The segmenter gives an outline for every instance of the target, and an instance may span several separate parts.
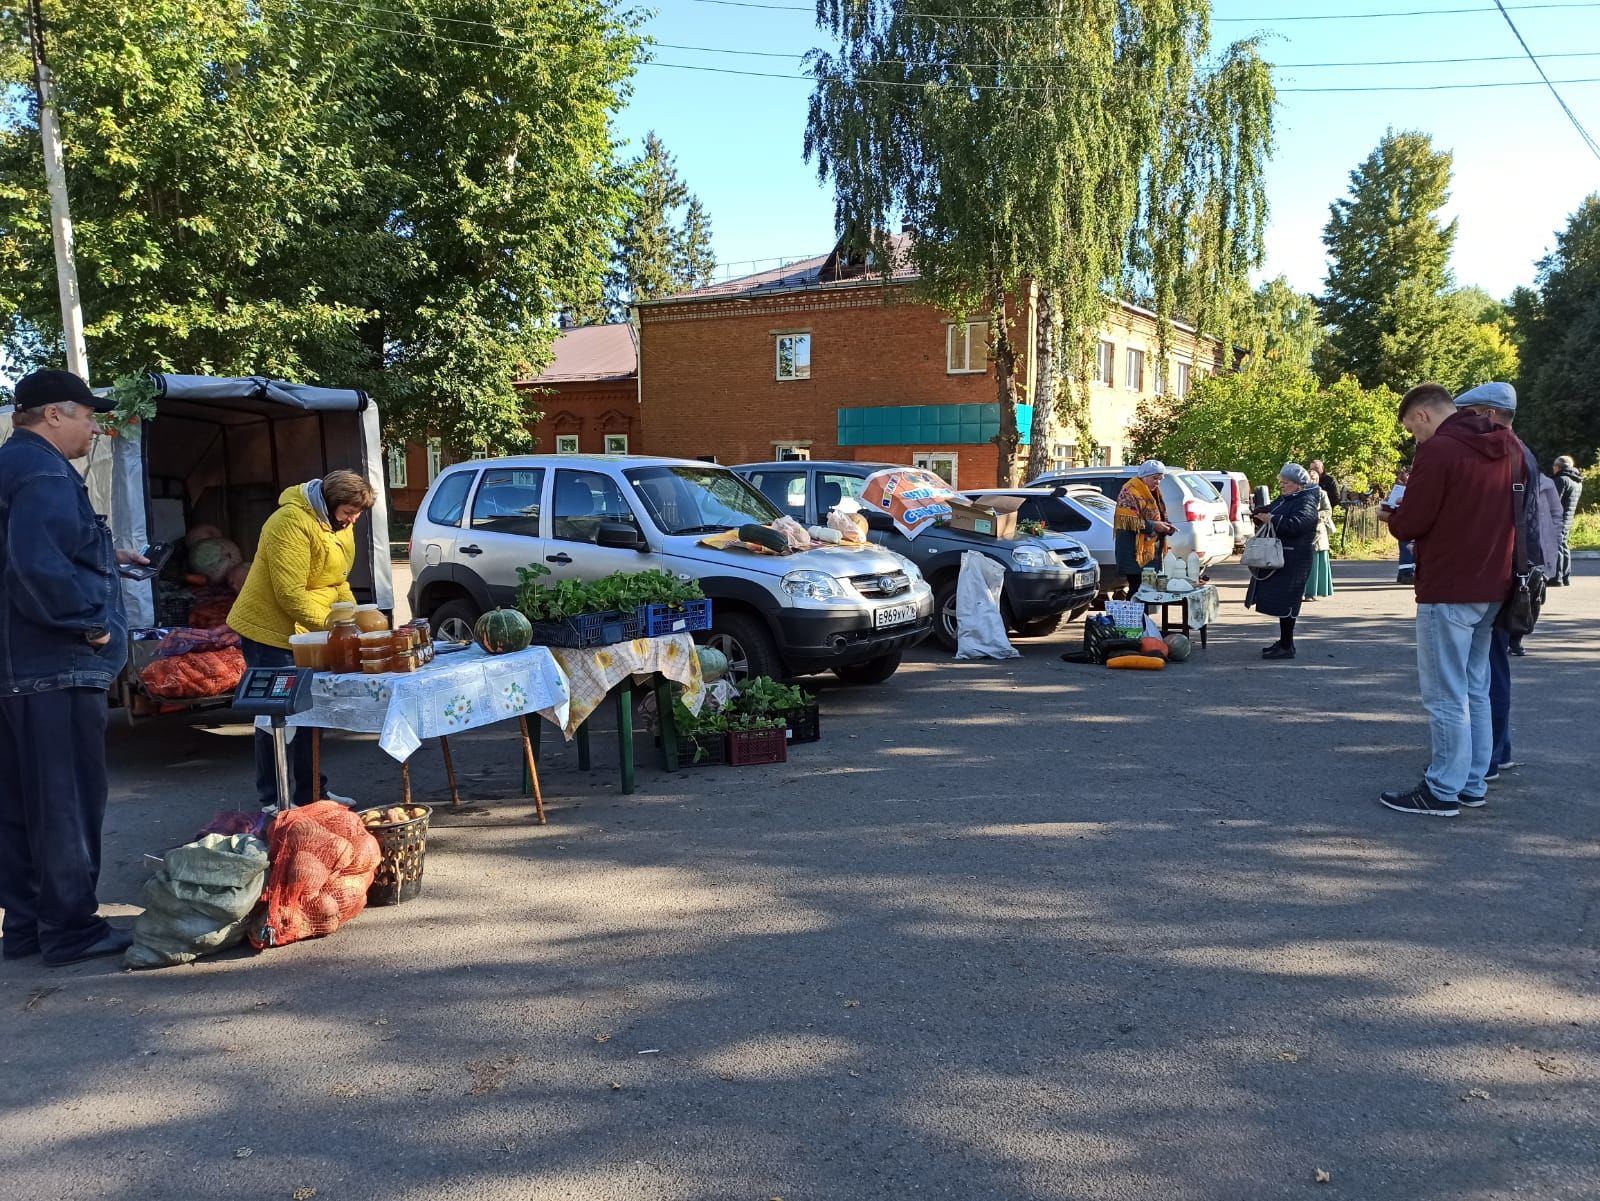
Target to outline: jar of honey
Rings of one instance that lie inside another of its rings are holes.
[[[369,675],[385,674],[391,670],[392,659],[388,656],[378,658],[363,658],[360,662],[360,669],[362,673]]]
[[[395,654],[390,663],[390,671],[397,673],[411,673],[418,670],[419,664],[416,652],[412,651],[406,651]]]
[[[355,621],[362,632],[388,631],[390,627],[390,622],[376,604],[360,605],[355,610]]]
[[[395,637],[392,631],[384,629],[380,630],[363,631],[359,635],[359,643],[363,656],[374,653],[386,656],[393,653],[395,646]]]
[[[353,607],[336,619],[332,619],[328,633],[326,656],[327,670],[337,673],[351,673],[359,670],[359,645],[360,632],[354,621],[354,611]]]
[[[328,618],[324,627],[331,632],[335,624],[347,620],[354,621],[357,606],[352,602],[334,602],[330,608]]]

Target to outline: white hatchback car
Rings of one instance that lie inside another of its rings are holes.
[[[1226,504],[1212,484],[1196,472],[1173,468],[1163,477],[1162,494],[1169,520],[1176,526],[1176,533],[1168,539],[1168,549],[1180,556],[1197,553],[1204,567],[1225,560],[1234,554],[1235,532]],[[1028,483],[1029,488],[1091,484],[1114,502],[1123,487],[1136,471],[1136,466],[1118,468],[1079,468],[1048,473]]]

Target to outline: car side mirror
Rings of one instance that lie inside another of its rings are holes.
[[[892,519],[887,513],[873,509],[864,509],[860,512],[865,519],[870,530],[876,530],[882,532],[892,531],[895,527]]]
[[[648,542],[638,528],[632,524],[621,522],[602,522],[597,529],[596,544],[601,547],[620,549],[631,549],[643,553],[648,552],[650,548]]]

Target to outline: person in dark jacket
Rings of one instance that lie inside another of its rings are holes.
[[[96,415],[111,408],[69,371],[39,371],[17,382],[13,435],[0,449],[0,909],[0,953],[8,961],[41,953],[48,967],[124,952],[131,939],[98,916],[97,888],[107,787],[105,763],[106,692],[126,661],[128,645],[117,563],[145,561],[141,555],[115,551],[107,522],[93,511],[83,479],[69,461],[87,454],[98,431]]]
[[[1336,512],[1343,500],[1343,490],[1333,475],[1326,468],[1322,460],[1312,460],[1307,466],[1314,480],[1326,495],[1330,505]]]
[[[1560,456],[1554,461],[1552,472],[1561,505],[1562,517],[1562,527],[1560,531],[1558,562],[1556,574],[1550,581],[1551,586],[1570,586],[1571,564],[1570,537],[1583,489],[1583,475],[1577,470],[1572,457]]]
[[[1256,509],[1251,516],[1262,527],[1270,520],[1272,532],[1282,542],[1283,567],[1257,575],[1253,570],[1245,601],[1246,606],[1279,619],[1280,638],[1261,652],[1264,659],[1283,660],[1295,658],[1294,631],[1304,598],[1304,590],[1313,565],[1317,531],[1320,523],[1319,489],[1304,466],[1288,462],[1279,473],[1280,494],[1269,507]]]
[[[1431,382],[1410,389],[1402,400],[1398,418],[1419,445],[1402,503],[1386,516],[1393,536],[1415,543],[1419,689],[1430,723],[1431,759],[1423,780],[1410,790],[1384,791],[1380,802],[1397,811],[1428,816],[1457,817],[1461,806],[1485,805],[1493,749],[1490,693],[1490,649],[1494,622],[1509,591],[1513,570],[1512,483],[1521,447],[1511,430],[1473,413],[1458,411],[1448,390]]]

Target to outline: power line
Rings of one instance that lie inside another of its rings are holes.
[[[1600,147],[1588,132],[1547,75],[1539,58],[1534,55],[1503,4],[1500,0],[1495,0],[1495,4],[1537,72],[1575,128],[1587,147],[1596,158],[1600,160]]]
[[[1268,15],[1245,17],[1211,17],[1212,24],[1230,23],[1263,24],[1287,22],[1387,19],[1426,16],[1438,16],[1496,12],[1495,6],[1440,8],[1377,12]],[[899,16],[948,22],[1023,22],[1056,20],[1053,16],[969,14],[953,14],[909,11],[895,14]],[[810,6],[764,2],[760,0],[690,0],[695,3],[773,11],[814,12]],[[1538,3],[1511,6],[1518,11],[1595,8],[1600,6],[1596,0],[1580,0],[1575,3]]]
[[[646,60],[639,60],[634,66],[744,77],[779,79],[810,83],[825,82],[845,82],[853,86],[922,89],[940,81],[881,80],[832,76],[815,76]],[[1394,85],[1339,87],[1290,87],[1277,89],[1278,94],[1369,93],[1455,91],[1540,86],[1540,81],[1494,81],[1429,85]],[[505,42],[492,42],[450,37],[415,28],[399,28],[352,21],[298,9],[301,16],[324,23],[425,39],[435,42],[499,50],[517,50],[518,46]],[[1013,84],[973,84],[956,85],[976,91],[1011,93],[1049,90],[1043,85]],[[1600,83],[1600,76],[1554,81],[1563,84]]]

